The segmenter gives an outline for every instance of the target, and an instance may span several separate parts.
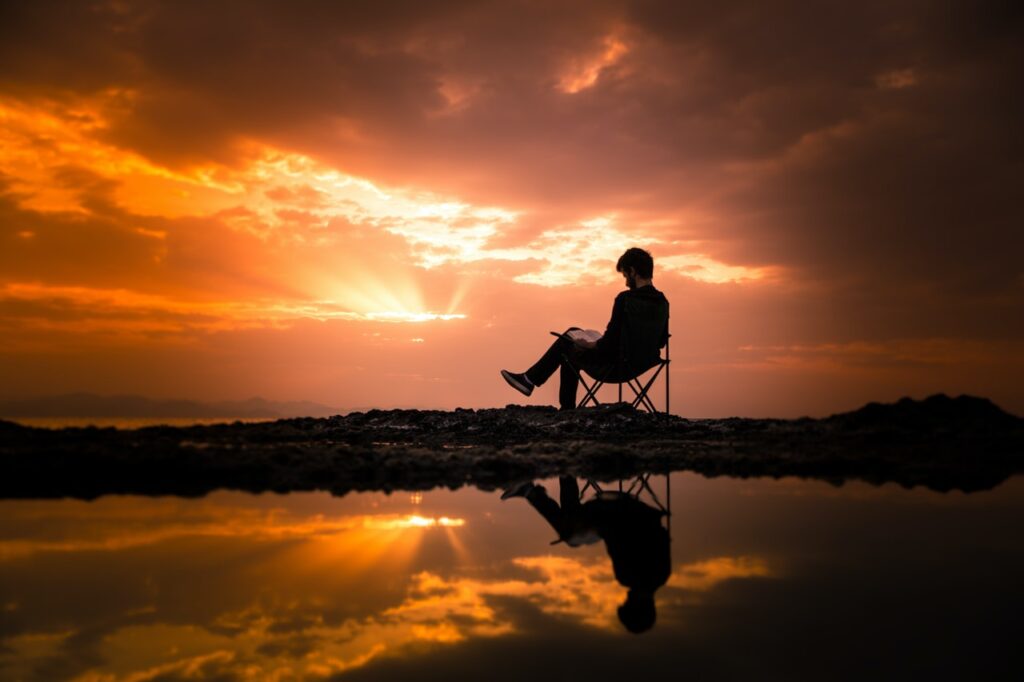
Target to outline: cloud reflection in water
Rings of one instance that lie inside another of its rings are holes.
[[[472,534],[493,523],[490,513],[476,508],[484,493],[460,490],[462,505],[438,510],[381,495],[354,495],[341,500],[322,495],[254,496],[221,493],[199,500],[112,497],[89,503],[70,501],[4,502],[0,556],[0,587],[4,612],[0,666],[16,679],[140,680],[183,678],[294,679],[334,675],[385,656],[415,656],[469,640],[521,634],[531,627],[510,604],[520,603],[568,624],[618,633],[615,609],[625,595],[603,553],[593,552],[569,556],[522,554],[493,536]],[[725,578],[767,575],[767,565],[757,560],[723,558],[680,566],[674,585],[689,590],[709,590]]]

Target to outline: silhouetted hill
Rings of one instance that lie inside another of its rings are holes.
[[[838,427],[861,430],[868,429],[891,429],[904,431],[923,430],[945,431],[982,430],[1012,427],[1021,423],[1021,419],[1004,411],[988,399],[965,395],[952,398],[944,394],[935,394],[923,400],[916,400],[906,397],[892,404],[872,402],[857,410],[834,415],[824,420]]]
[[[270,401],[257,397],[239,401],[204,402],[182,399],[158,400],[136,395],[122,395],[104,396],[88,393],[72,393],[62,395],[25,399],[0,401],[0,417],[14,418],[25,417],[61,417],[94,418],[111,417],[134,418],[216,418],[220,417],[253,418],[322,417],[337,414],[338,410],[315,402],[301,401],[286,402]]]

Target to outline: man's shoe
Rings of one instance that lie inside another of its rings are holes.
[[[534,489],[535,485],[532,481],[522,483],[514,487],[505,490],[501,496],[501,500],[505,500],[514,497],[526,497],[528,493]]]
[[[505,379],[508,384],[526,396],[531,396],[534,387],[525,374],[516,374],[503,369],[500,375]]]

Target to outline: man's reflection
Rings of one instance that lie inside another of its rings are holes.
[[[599,491],[593,499],[581,503],[578,484],[574,477],[560,476],[560,505],[550,498],[543,487],[532,482],[522,484],[505,492],[501,498],[523,497],[545,518],[558,534],[558,541],[576,547],[604,539],[617,581],[629,589],[626,600],[618,609],[619,620],[630,632],[640,633],[652,628],[656,619],[654,592],[666,582],[672,572],[668,533],[660,521],[665,512],[650,506],[627,493]]]

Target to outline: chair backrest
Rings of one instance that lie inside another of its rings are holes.
[[[638,374],[656,365],[661,357],[661,348],[665,345],[669,315],[669,305],[667,300],[652,300],[631,296],[626,296],[623,305],[624,321],[620,346],[620,361],[627,372]]]

